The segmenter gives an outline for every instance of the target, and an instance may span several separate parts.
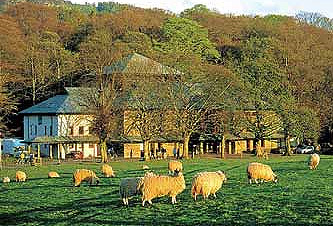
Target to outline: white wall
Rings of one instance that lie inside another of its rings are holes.
[[[29,140],[33,139],[38,136],[89,136],[89,129],[91,126],[92,116],[86,115],[63,115],[40,115],[38,118],[38,115],[24,115],[24,139]],[[66,145],[61,145],[60,148],[61,157],[64,158],[65,154],[69,152],[74,150],[83,151],[84,157],[95,156],[97,155],[97,144],[91,145],[86,143],[82,145],[77,143],[76,149],[74,144],[72,149],[71,147]],[[48,155],[49,153],[49,146],[47,145],[41,144],[41,152]],[[80,127],[83,127],[83,134],[80,134],[79,131]],[[70,127],[74,128],[73,129],[73,134],[70,134]],[[37,149],[36,144],[32,148]]]

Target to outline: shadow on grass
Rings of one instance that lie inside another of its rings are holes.
[[[85,223],[90,222],[89,219],[95,221],[94,217],[102,214],[100,213],[96,213],[91,215],[93,209],[98,209],[109,208],[111,209],[123,207],[122,202],[118,199],[110,201],[106,201],[104,198],[105,194],[100,198],[84,198],[70,202],[60,205],[50,206],[46,206],[34,208],[26,209],[28,210],[18,211],[11,213],[0,214],[0,225],[7,225],[30,224],[28,223],[44,225],[61,223],[66,222],[66,224],[78,223],[79,222]],[[6,205],[20,205],[24,204],[23,202],[15,201],[7,202],[6,201]],[[106,222],[113,224],[111,219]],[[52,218],[55,214],[57,218]],[[0,204],[4,204],[4,201],[0,203]],[[67,217],[72,215],[73,217]],[[74,217],[78,216],[78,218]],[[79,216],[86,216],[82,217]]]

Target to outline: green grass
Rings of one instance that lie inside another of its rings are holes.
[[[118,188],[120,179],[124,177],[143,176],[142,162],[110,162],[117,174],[117,178],[103,178],[100,172],[101,164],[68,164],[37,167],[23,167],[29,178],[25,183],[0,184],[0,225],[145,225],[154,224],[165,225],[169,224],[182,225],[333,225],[333,156],[321,156],[321,162],[317,171],[309,171],[306,164],[306,155],[299,156],[274,158],[266,161],[280,177],[277,184],[269,183],[249,185],[247,181],[246,168],[248,162],[258,160],[254,158],[240,160],[236,159],[223,160],[217,159],[199,159],[184,161],[184,173],[186,181],[186,190],[177,197],[178,204],[172,205],[170,197],[154,198],[152,206],[141,207],[141,197],[136,197],[130,200],[130,207],[124,207],[119,199]],[[201,171],[214,171],[223,170],[227,172],[228,181],[217,194],[216,200],[212,197],[204,201],[200,195],[198,202],[194,202],[190,195],[190,188],[193,175]],[[77,188],[72,186],[72,173],[79,168],[86,168],[94,170],[101,179],[100,185],[89,187],[86,183]],[[156,173],[167,174],[167,161],[162,161],[146,162]],[[16,169],[0,170],[0,177],[9,176],[13,182]],[[57,171],[63,177],[59,179],[47,179],[47,172],[53,170]]]

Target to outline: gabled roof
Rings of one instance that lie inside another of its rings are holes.
[[[178,71],[167,66],[165,66],[151,59],[139,54],[135,53],[131,54],[119,61],[118,61],[110,66],[106,66],[104,69],[104,74],[121,73],[143,74],[174,74],[179,73]]]
[[[83,93],[87,92],[90,88],[75,87],[66,87],[65,90],[66,90],[66,94],[62,95],[57,95],[46,100],[38,104],[19,112],[19,114],[87,114],[87,110],[86,107],[82,106],[82,104],[80,104],[80,97]]]

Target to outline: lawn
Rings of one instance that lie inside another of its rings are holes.
[[[170,224],[179,225],[333,225],[333,156],[321,156],[321,162],[317,170],[311,172],[306,165],[307,154],[290,157],[277,157],[263,162],[269,163],[279,177],[278,184],[266,183],[260,185],[248,184],[246,170],[248,162],[258,160],[254,158],[221,160],[217,159],[198,159],[183,161],[186,184],[186,190],[177,197],[178,204],[172,205],[169,197],[158,198],[153,200],[153,205],[142,207],[140,197],[136,197],[130,200],[130,207],[124,207],[119,198],[118,189],[120,178],[144,175],[142,169],[143,162],[110,162],[116,172],[117,178],[103,178],[100,172],[101,164],[73,164],[53,165],[37,167],[23,167],[29,178],[26,183],[1,184],[0,199],[0,225],[149,225],[153,224],[166,225]],[[201,195],[195,203],[190,195],[191,181],[194,174],[201,171],[215,171],[222,170],[227,172],[228,181],[217,194],[217,199],[212,197],[204,201]],[[72,187],[72,173],[79,168],[86,168],[94,170],[101,179],[100,185],[89,187],[86,183],[79,187]],[[156,173],[167,174],[167,161],[160,160],[145,163]],[[14,181],[15,169],[5,169],[0,172],[0,177],[9,176]],[[58,179],[47,179],[47,171],[57,171],[62,177]]]

